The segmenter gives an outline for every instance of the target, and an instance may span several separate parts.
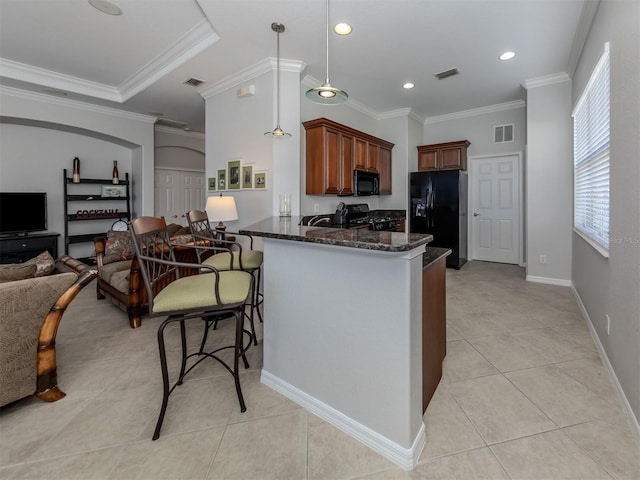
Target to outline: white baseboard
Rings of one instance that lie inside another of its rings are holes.
[[[526,281],[560,286],[571,287],[573,286],[571,280],[543,277],[527,275],[526,277]]]
[[[618,397],[633,434],[640,442],[640,424],[637,419],[620,384],[613,368],[609,360],[605,350],[599,338],[584,304],[573,283],[571,289],[582,314],[585,319],[593,340],[604,366],[608,373],[613,386],[616,391]]]
[[[261,382],[315,414],[321,418],[406,470],[412,470],[415,466],[424,447],[426,439],[424,423],[422,423],[412,446],[408,449],[401,446],[322,402],[268,372],[262,369]]]

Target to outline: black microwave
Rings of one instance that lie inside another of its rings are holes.
[[[354,170],[354,192],[356,196],[362,196],[379,195],[379,174],[377,173],[358,170]]]

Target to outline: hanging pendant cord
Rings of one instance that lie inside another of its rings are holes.
[[[329,0],[326,0],[326,73],[325,84],[330,84],[329,77]]]
[[[277,107],[277,127],[280,127],[279,120],[280,109],[279,105],[280,79],[280,67],[279,69],[280,61],[280,44],[279,39],[280,35],[280,31],[278,29],[277,34]]]

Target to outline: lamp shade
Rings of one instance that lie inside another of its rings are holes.
[[[239,219],[234,197],[230,196],[214,196],[208,197],[206,205],[206,212],[210,221],[217,221],[221,222],[228,221],[233,221]]]

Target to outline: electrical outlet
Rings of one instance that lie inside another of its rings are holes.
[[[546,264],[546,263],[547,258],[546,255],[540,255],[539,258],[539,263],[542,264]]]
[[[314,213],[318,213],[319,211],[319,204],[315,203],[313,207]]]
[[[611,320],[608,314],[605,314],[606,322],[606,331],[607,335],[610,335]]]

